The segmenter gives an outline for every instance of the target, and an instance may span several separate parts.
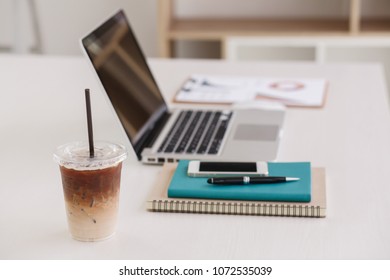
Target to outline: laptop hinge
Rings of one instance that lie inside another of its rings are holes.
[[[160,118],[149,132],[145,133],[145,137],[139,141],[137,147],[138,145],[137,150],[141,152],[144,148],[151,147],[152,147],[157,138],[160,134],[165,125],[169,119],[171,115],[170,113],[166,112]]]

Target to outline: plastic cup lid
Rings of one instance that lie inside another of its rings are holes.
[[[53,156],[55,161],[60,165],[65,167],[69,169],[84,170],[92,170],[101,169],[116,165],[126,159],[127,155],[126,148],[121,145],[108,142],[100,141],[94,142],[95,156],[92,158],[90,158],[89,153],[89,146],[87,142],[73,142],[62,145],[57,148]]]

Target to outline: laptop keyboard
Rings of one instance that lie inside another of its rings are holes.
[[[158,150],[158,152],[172,153],[205,154],[217,154],[220,148],[230,120],[232,116],[232,111],[197,111],[187,110],[181,112],[179,116]]]

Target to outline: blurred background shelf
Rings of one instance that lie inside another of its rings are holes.
[[[259,37],[245,36],[230,37],[225,40],[225,58],[231,60],[248,60],[271,61],[309,61],[319,63],[358,62],[374,62],[381,63],[384,67],[387,83],[390,84],[390,36],[360,36],[346,37],[334,36],[298,37],[293,36],[273,37],[265,36]]]
[[[277,33],[281,35],[283,34],[292,35],[315,35],[319,33],[324,34],[335,34],[346,35],[349,33],[347,21],[338,19],[331,20],[311,19],[227,19],[183,19],[179,20],[173,20],[170,25],[169,38],[174,39],[192,39],[205,40],[209,39],[222,40],[227,37],[232,36],[259,36],[273,34]]]
[[[383,14],[383,10],[390,11],[390,1],[378,0],[344,0],[347,10],[346,14],[342,16],[342,11],[338,10],[332,11],[336,16],[327,15],[327,16],[308,14],[298,15],[293,11],[291,15],[277,16],[241,17],[233,16],[229,18],[223,15],[211,17],[207,14],[201,17],[190,17],[184,18],[175,14],[176,7],[181,0],[159,0],[158,4],[159,54],[163,57],[175,57],[175,43],[179,41],[214,41],[220,44],[220,57],[225,57],[225,41],[232,36],[252,36],[256,37],[267,36],[306,36],[310,37],[325,36],[357,37],[362,36],[390,36],[390,13]],[[319,11],[328,0],[301,1],[296,0],[295,10],[304,10],[304,5],[316,5]],[[242,6],[244,1],[236,1],[238,7]],[[278,7],[278,2],[273,4]]]
[[[377,35],[375,34],[382,35],[389,35],[390,37],[390,19],[383,18],[381,19],[362,19],[361,23],[360,24],[360,33],[364,34],[368,34]]]
[[[259,0],[228,1],[231,6],[237,4],[237,11],[244,8],[249,15],[245,15],[241,12],[234,13],[234,8],[230,7],[231,12],[230,17],[225,14],[211,13],[211,9],[217,10],[215,4],[212,8],[210,2],[199,1],[197,5],[204,5],[204,11],[197,15],[188,13],[189,7],[187,7],[187,14],[180,13],[180,6],[184,1],[188,6],[188,0],[160,0],[158,8],[159,53],[161,57],[187,57],[182,53],[190,53],[190,50],[196,49],[201,55],[213,46],[209,52],[214,54],[214,58],[223,58],[233,60],[290,61],[310,61],[319,63],[330,62],[377,62],[383,64],[388,84],[390,84],[390,0],[339,0],[335,1],[321,0],[291,0],[287,5],[285,1],[278,0],[266,2]],[[196,48],[190,48],[188,44],[194,44]],[[257,10],[253,7],[267,6]],[[278,13],[277,8],[284,11]],[[253,9],[248,8],[250,3]],[[219,0],[220,5],[224,4]]]

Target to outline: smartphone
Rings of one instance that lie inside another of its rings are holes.
[[[193,177],[217,177],[240,176],[268,176],[268,167],[267,162],[218,162],[196,161],[190,161],[188,167],[187,175]]]

